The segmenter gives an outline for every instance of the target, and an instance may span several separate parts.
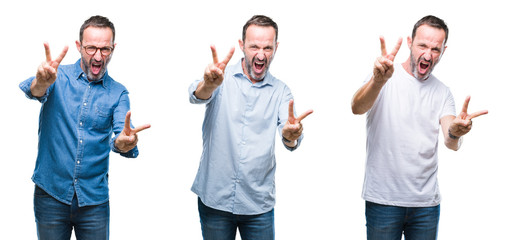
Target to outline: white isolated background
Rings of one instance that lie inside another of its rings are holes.
[[[231,63],[237,62],[242,55],[237,43],[243,25],[253,14],[262,14],[272,17],[279,25],[279,47],[270,71],[292,89],[298,113],[314,108],[314,113],[304,120],[305,138],[300,148],[294,152],[285,151],[277,135],[277,204],[275,208],[276,239],[366,239],[364,202],[361,198],[365,156],[365,117],[351,114],[350,99],[372,69],[374,60],[380,53],[379,35],[385,36],[389,52],[399,36],[404,38],[403,45],[395,61],[402,62],[408,58],[406,39],[416,21],[429,13],[444,18],[450,29],[448,48],[433,73],[451,88],[459,111],[466,96],[471,95],[470,112],[488,108],[490,114],[475,119],[473,129],[458,152],[446,149],[441,141],[439,145],[440,166],[439,177],[442,199],[439,239],[497,239],[503,237],[507,211],[505,200],[507,189],[505,146],[505,69],[507,52],[505,45],[507,37],[505,8],[501,1],[421,1],[272,1],[152,1],[19,1],[0,2],[1,50],[0,67],[2,87],[0,98],[0,154],[0,239],[37,239],[33,210],[33,184],[31,180],[37,152],[37,132],[40,103],[26,99],[17,86],[20,82],[35,74],[37,66],[45,59],[43,42],[49,42],[53,56],[57,56],[65,45],[71,47],[62,64],[73,64],[79,57],[75,44],[81,24],[90,16],[98,14],[106,16],[115,24],[117,47],[109,67],[110,75],[129,89],[133,124],[152,123],[152,128],[140,133],[138,159],[125,159],[112,152],[110,160],[111,239],[202,239],[197,208],[197,197],[189,190],[198,168],[201,151],[201,128],[205,106],[189,104],[187,89],[190,83],[202,76],[205,66],[212,61],[209,45],[215,43],[221,60],[232,45],[237,48]]]

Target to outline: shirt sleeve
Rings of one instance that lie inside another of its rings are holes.
[[[123,129],[125,124],[125,118],[126,114],[130,109],[130,103],[127,89],[121,95],[118,104],[115,108],[113,114],[113,131],[115,136],[110,140],[110,146],[112,151],[120,154],[121,156],[129,158],[136,158],[139,154],[138,147],[136,146],[128,152],[124,153],[120,152],[115,146],[115,141],[116,139]],[[131,119],[131,128],[135,128],[134,127]]]
[[[209,99],[205,99],[205,100],[197,98],[194,93],[196,91],[198,84],[204,79],[202,79],[194,81],[188,88],[189,95],[189,99],[190,103],[195,104],[206,104],[210,102],[215,96],[217,94],[215,94],[218,88],[215,91]]]
[[[47,100],[47,98],[54,85],[53,83],[46,91],[44,95],[40,97],[36,97],[32,95],[30,88],[32,83],[35,78],[36,77],[31,77],[26,80],[20,83],[19,85],[20,89],[24,92],[26,97],[33,100],[37,100],[41,103],[45,103]]]
[[[441,116],[439,117],[441,118],[449,115],[456,116],[456,112],[454,99],[452,94],[450,90],[447,87],[447,95],[444,104]]]

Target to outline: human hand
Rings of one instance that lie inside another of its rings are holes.
[[[472,119],[474,118],[488,113],[488,111],[487,110],[483,110],[479,111],[469,114],[467,112],[469,102],[471,97],[469,95],[465,100],[461,113],[454,119],[449,128],[449,133],[456,137],[460,137],[466,134],[471,130],[472,126]]]
[[[132,129],[130,126],[130,121],[131,113],[132,112],[128,111],[125,118],[125,123],[124,128],[120,134],[116,139],[115,142],[115,146],[119,151],[124,153],[129,151],[134,148],[137,144],[138,140],[137,133],[151,127],[151,125],[150,124],[146,124],[140,127],[139,127]]]
[[[298,117],[296,118],[294,115],[293,104],[294,100],[290,100],[289,104],[288,113],[288,119],[286,123],[282,129],[282,136],[288,140],[292,142],[296,141],[301,135],[303,130],[303,127],[301,121],[313,112],[313,110],[309,110],[304,113]]]
[[[205,70],[204,77],[204,83],[206,87],[209,87],[213,89],[217,88],[222,82],[224,78],[224,72],[227,65],[234,53],[235,49],[233,46],[225,59],[219,62],[215,47],[216,46],[212,45],[210,47],[212,52],[213,62],[208,65]]]
[[[40,64],[37,70],[36,77],[37,84],[46,88],[56,81],[57,71],[58,67],[65,56],[68,50],[68,46],[65,46],[63,50],[58,57],[54,60],[52,60],[49,45],[48,43],[44,43],[45,50],[46,60]]]
[[[391,77],[394,71],[393,62],[401,46],[402,42],[402,38],[399,38],[397,43],[391,53],[387,54],[384,37],[380,35],[381,51],[381,56],[376,59],[374,63],[373,76],[374,81],[383,84]]]

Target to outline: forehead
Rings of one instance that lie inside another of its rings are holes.
[[[247,28],[245,36],[245,42],[264,42],[273,44],[275,40],[276,34],[276,32],[274,28],[270,26],[265,26],[251,25]]]
[[[106,27],[102,28],[100,28],[91,26],[86,28],[83,32],[83,42],[100,45],[101,44],[103,45],[112,44],[113,34],[111,29]]]
[[[417,28],[416,33],[413,40],[415,42],[425,42],[432,43],[436,44],[440,46],[444,43],[445,39],[445,30],[441,29],[424,24],[425,25],[422,25]]]

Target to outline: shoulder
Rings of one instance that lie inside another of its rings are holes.
[[[108,75],[106,79],[108,87],[109,87],[114,91],[118,91],[122,92],[126,91],[128,92],[127,88],[121,83],[113,79],[113,78]]]

